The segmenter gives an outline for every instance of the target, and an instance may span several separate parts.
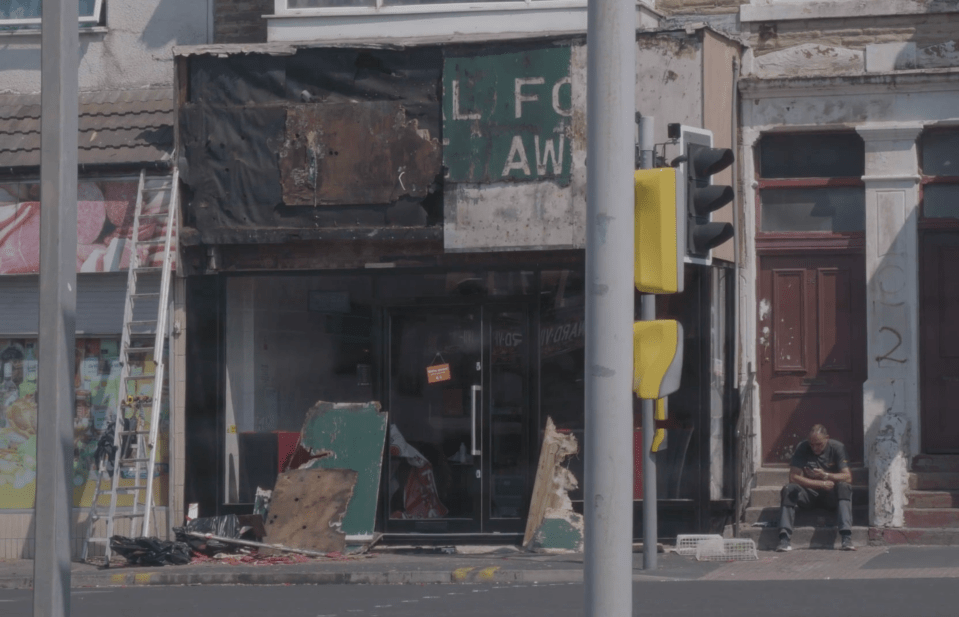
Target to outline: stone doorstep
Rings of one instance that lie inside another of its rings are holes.
[[[904,523],[906,527],[915,528],[959,528],[959,508],[916,508],[911,506],[904,508]]]
[[[804,526],[795,528],[791,540],[791,544],[794,549],[838,549],[840,545],[840,540],[837,527],[818,527]],[[752,539],[756,543],[758,550],[775,550],[779,543],[779,530],[775,528],[742,527],[740,531],[739,537]],[[869,528],[864,526],[854,526],[852,530],[853,543],[857,546],[865,546],[869,544]]]
[[[780,496],[782,485],[778,486],[757,486],[751,490],[749,503],[750,507],[779,507],[781,498]],[[855,485],[851,488],[853,492],[852,499],[854,505],[864,505],[868,504],[868,487],[864,485]]]
[[[939,472],[925,472],[917,473],[913,472],[908,475],[909,490],[918,490],[947,491],[959,490],[959,473]]]
[[[918,455],[913,458],[912,467],[912,472],[936,472],[959,473],[959,455]]]
[[[836,526],[836,511],[818,508],[809,510],[797,509],[795,521],[795,527],[825,527]],[[746,509],[743,524],[750,525],[757,522],[770,522],[778,524],[780,512],[778,504],[776,507],[750,507]],[[853,525],[868,526],[868,505],[863,505],[853,506]]]
[[[931,546],[948,546],[959,545],[959,529],[955,528],[927,528],[923,529],[911,528],[878,528],[870,527],[869,532],[869,544],[874,545],[908,545]]]
[[[959,508],[959,491],[914,491],[910,490],[905,493],[908,500],[907,508]]]
[[[767,467],[757,470],[756,477],[756,487],[775,486],[781,487],[788,483],[789,468],[787,467],[778,468]],[[869,481],[869,473],[867,468],[861,467],[851,467],[853,478],[853,484],[859,486],[867,486]]]

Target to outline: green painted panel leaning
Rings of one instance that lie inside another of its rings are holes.
[[[572,109],[571,78],[571,52],[569,47],[550,47],[487,56],[449,57],[444,58],[443,89],[443,154],[448,182],[484,183],[552,180],[564,186],[569,184],[572,162],[570,137]]]
[[[331,469],[352,469],[358,473],[357,482],[342,523],[342,531],[347,535],[370,535],[374,530],[381,470],[387,425],[387,412],[381,412],[379,403],[334,403],[320,401],[308,411],[301,433],[301,445],[315,453],[329,451],[330,455],[311,461],[308,467]]]

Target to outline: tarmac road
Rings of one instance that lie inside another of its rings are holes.
[[[368,585],[148,587],[136,588],[77,589],[73,590],[71,617],[406,617],[443,616],[458,617],[583,616],[583,585],[579,583],[548,584],[458,585]],[[956,616],[957,579],[912,579],[759,581],[641,581],[634,584],[634,615],[665,617],[807,617],[811,615],[840,615],[847,617]],[[7,617],[30,617],[32,613],[32,592],[25,590],[0,590],[0,615]]]

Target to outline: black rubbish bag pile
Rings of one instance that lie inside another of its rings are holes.
[[[191,548],[188,544],[178,541],[166,541],[151,537],[130,538],[118,535],[111,537],[111,550],[124,557],[130,564],[150,566],[181,565],[191,563]]]
[[[236,514],[199,518],[190,520],[182,527],[173,527],[177,540],[188,545],[195,552],[208,555],[225,552],[237,551],[240,547],[222,542],[212,538],[200,538],[189,535],[185,532],[208,534],[225,538],[240,539],[243,530]]]

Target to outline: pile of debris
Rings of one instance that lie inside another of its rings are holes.
[[[279,474],[272,490],[258,489],[253,513],[190,519],[185,526],[173,528],[177,539],[170,541],[148,538],[111,537],[111,549],[133,565],[177,565],[214,559],[229,563],[295,563],[311,558],[341,559],[347,554],[363,554],[375,541],[374,527],[387,422],[387,416],[378,403],[330,403],[320,401],[308,412],[288,469]]]

